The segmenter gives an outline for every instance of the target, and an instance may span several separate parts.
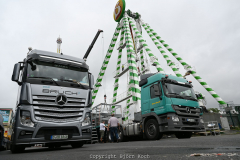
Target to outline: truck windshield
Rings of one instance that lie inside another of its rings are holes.
[[[168,83],[165,83],[166,89],[166,94],[171,95],[181,96],[182,97],[188,99],[188,98],[193,99],[197,100],[196,99],[196,97],[194,92],[192,88],[190,87],[180,85]]]
[[[66,82],[75,83],[84,86],[89,86],[88,71],[87,69],[83,68],[72,67],[70,66],[53,63],[50,63],[38,61],[32,62],[33,63],[28,63],[27,76],[28,80],[29,79],[39,78],[50,79],[56,82],[60,81],[62,82]]]

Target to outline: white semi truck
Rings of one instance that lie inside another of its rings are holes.
[[[10,127],[12,134],[10,144],[10,148],[13,153],[23,151],[26,147],[30,147],[36,144],[43,144],[50,148],[58,147],[64,145],[72,145],[72,147],[82,147],[85,141],[91,141],[92,134],[91,117],[92,91],[94,80],[93,76],[89,71],[89,67],[86,63],[86,60],[97,38],[102,31],[99,30],[83,59],[66,55],[61,53],[56,53],[39,50],[31,50],[24,60],[15,64],[12,76],[12,81],[17,82],[19,89],[15,114],[11,122]]]

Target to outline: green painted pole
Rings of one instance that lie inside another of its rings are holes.
[[[191,66],[189,65],[180,57],[178,55],[172,48],[170,48],[168,44],[166,44],[164,40],[162,40],[160,36],[158,36],[156,32],[155,33],[153,29],[151,29],[151,28],[148,24],[144,23],[142,23],[142,26],[145,27],[147,26],[148,27],[150,32],[152,32],[152,33],[165,48],[180,62],[184,67],[187,71],[191,71],[191,73],[196,80],[206,89],[219,104],[224,105],[225,108],[226,104],[225,101],[223,101],[221,97],[217,94],[216,93],[200,76],[195,72],[197,71],[193,71]]]
[[[95,85],[92,93],[92,103],[94,103],[97,94],[100,86],[101,86],[100,83],[101,83],[106,70],[114,48],[116,42],[120,31],[121,30],[120,23],[118,23],[118,24],[115,31],[109,47],[103,63]]]
[[[132,37],[130,32],[129,23],[126,12],[123,18],[123,22],[124,26],[123,26],[125,34],[125,39],[127,51],[127,59],[129,67],[129,76],[130,80],[128,86],[129,84],[131,89],[132,95],[132,102],[136,103],[134,104],[140,107],[141,94],[140,91],[139,85],[138,72],[136,62],[136,56],[133,43]],[[126,108],[128,109],[128,112],[126,113],[129,113],[129,109],[130,105],[129,104],[131,100],[129,100],[131,99],[127,100],[127,104],[128,104]],[[129,119],[128,118],[127,116],[125,120]]]
[[[134,25],[134,21],[133,19],[129,17],[129,21],[131,26],[132,27],[135,34],[139,40],[140,44],[143,45],[143,46],[145,50],[148,54],[150,58],[151,59],[152,59],[154,64],[156,65],[156,69],[157,69],[159,73],[161,73],[165,74],[164,70],[162,68],[158,62],[157,59],[153,58],[155,57],[154,55],[146,43],[146,42],[142,37],[141,33],[138,30],[135,24]]]
[[[145,26],[142,27],[146,30],[146,31],[154,43],[157,47],[160,52],[163,56],[166,61],[168,66],[171,67],[171,68],[177,77],[183,77],[180,73],[178,69],[176,67],[174,62],[172,61],[171,60],[161,46],[159,41],[157,39],[152,33],[149,28],[145,25]]]
[[[143,70],[146,69],[145,65],[144,64],[144,57],[143,50],[141,50],[140,53],[140,59],[141,67],[141,71],[145,71]]]
[[[116,75],[118,75],[120,73],[121,67],[122,49],[119,49],[118,53],[118,57],[116,71]],[[119,87],[119,82],[118,84],[119,80],[119,77],[116,77],[115,79],[114,86],[113,99],[112,103],[116,102],[117,92],[117,91]],[[123,45],[124,35],[124,31],[122,28],[120,38],[120,46]],[[116,108],[114,107],[116,106],[112,106],[112,109]]]

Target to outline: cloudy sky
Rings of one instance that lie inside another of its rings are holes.
[[[169,44],[186,62],[195,67],[198,73],[216,92],[225,102],[232,101],[237,104],[240,104],[240,85],[239,81],[240,59],[240,0],[170,0],[166,1],[162,0],[126,0],[126,9],[130,9],[141,14],[143,20],[149,24],[167,44]],[[1,81],[0,108],[15,108],[18,86],[16,83],[11,81],[11,77],[14,64],[24,59],[30,46],[34,49],[56,52],[57,48],[56,39],[60,35],[63,40],[62,47],[62,52],[65,54],[82,58],[99,28],[104,30],[104,49],[106,54],[109,44],[117,24],[113,19],[112,14],[117,0],[72,0],[68,1],[60,0],[45,0],[33,1],[27,0],[15,1],[0,1],[0,42],[1,54],[0,65]],[[97,96],[95,104],[103,102],[103,94],[107,94],[108,99],[112,98],[114,81],[112,72],[116,69],[117,57],[116,49],[113,53],[105,75],[103,84]],[[103,43],[102,36],[100,36],[90,54],[87,61],[91,71],[96,79],[101,67],[103,56]],[[166,73],[174,74],[146,33],[144,31],[143,36],[146,40],[154,54],[158,57],[159,61]],[[211,96],[191,75],[186,78],[193,81],[194,89],[204,94],[208,102],[207,107],[218,107],[218,103]],[[119,93],[126,91],[126,75],[120,80],[120,86]],[[126,51],[124,51],[123,61],[121,62],[126,63]],[[183,75],[186,71],[180,65],[180,71]],[[169,52],[169,57],[176,62],[176,60]],[[155,68],[152,68],[152,72],[156,72]]]

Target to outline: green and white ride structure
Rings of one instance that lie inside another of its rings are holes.
[[[102,84],[103,78],[113,52],[115,45],[118,51],[116,70],[114,73],[114,86],[113,97],[110,102],[112,106],[112,112],[115,112],[114,107],[118,104],[126,100],[126,104],[123,109],[122,127],[120,131],[120,137],[131,135],[132,130],[134,135],[142,136],[148,139],[160,139],[162,134],[161,131],[168,133],[175,133],[178,138],[191,138],[191,130],[186,131],[170,130],[172,129],[166,130],[162,128],[172,127],[161,124],[161,114],[154,117],[160,127],[154,131],[154,127],[156,128],[155,122],[150,125],[149,118],[143,115],[142,109],[144,108],[141,96],[146,93],[141,92],[140,86],[147,88],[146,84],[151,85],[150,80],[157,74],[161,78],[152,84],[156,84],[159,80],[164,89],[164,83],[166,83],[168,77],[172,77],[172,81],[175,83],[181,83],[189,87],[191,82],[186,80],[186,76],[192,74],[195,79],[216,99],[219,104],[225,106],[226,104],[216,92],[197,74],[195,69],[184,61],[167,43],[146,23],[141,18],[141,14],[129,11],[131,10],[125,11],[125,0],[119,0],[114,11],[114,20],[118,23],[104,60],[92,94],[92,99],[93,103],[96,98],[99,88]],[[166,61],[167,65],[171,68],[175,75],[175,77],[165,73],[163,68],[158,61],[158,59],[151,50],[142,35],[142,27],[146,31],[149,36],[158,49],[160,53]],[[197,92],[195,93],[202,96],[195,97],[199,103],[191,102],[185,103],[184,104],[189,104],[189,108],[185,106],[185,110],[189,109],[198,110],[199,106],[203,106],[206,105],[205,96]],[[118,94],[119,83],[120,79],[126,72],[128,78],[127,85],[127,89],[124,93]],[[166,48],[182,65],[186,71],[185,75],[182,75],[179,71],[177,64],[170,58],[163,48]],[[203,122],[201,118],[201,108],[199,112],[195,111],[199,118],[191,119],[192,122],[199,123],[198,129],[195,128],[196,132],[203,130],[202,125]],[[127,59],[127,63],[122,63],[123,51],[126,47]],[[150,65],[156,67],[157,72],[151,75]],[[120,34],[120,39],[117,44],[117,39]],[[178,101],[181,109],[182,102]],[[161,133],[159,135],[154,133],[157,131]],[[170,113],[164,112],[164,116]],[[153,114],[152,109],[149,114]],[[145,135],[147,131],[150,135]],[[190,107],[194,103],[193,108]],[[172,110],[173,112],[177,112],[176,110]],[[169,119],[169,115],[165,118]],[[173,123],[168,122],[169,125]],[[166,104],[167,102],[167,96],[166,98]],[[180,128],[184,128],[181,125]],[[135,128],[131,130],[131,127]]]

